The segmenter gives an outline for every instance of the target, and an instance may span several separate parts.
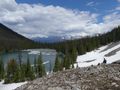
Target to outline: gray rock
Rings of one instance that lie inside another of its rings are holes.
[[[39,78],[28,83],[16,89],[17,90],[120,90],[120,65],[118,64],[112,64],[108,65],[102,65],[89,67],[83,68],[72,69],[64,71],[59,72],[57,73],[53,73],[45,77],[41,78]]]
[[[52,87],[48,88],[48,90],[64,90],[62,88],[58,87]]]

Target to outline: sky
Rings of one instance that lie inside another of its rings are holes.
[[[25,36],[29,38],[36,37],[42,37],[59,36],[63,37],[64,36],[69,36],[73,37],[82,36],[93,35],[107,32],[120,25],[120,0],[0,0],[0,22],[9,27],[16,32]]]

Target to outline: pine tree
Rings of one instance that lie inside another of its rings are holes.
[[[18,54],[18,61],[19,59],[18,64],[19,66],[18,71],[18,75],[17,73],[19,80],[20,81],[22,82],[25,81],[25,67],[23,66],[25,66],[22,62],[22,55],[20,51]]]
[[[53,71],[56,72],[60,70],[60,63],[59,56],[57,54],[54,67]]]
[[[64,67],[64,58],[62,58],[60,62],[60,71],[62,71]]]
[[[42,54],[40,54],[38,58],[37,65],[37,75],[38,77],[42,77],[42,76],[46,75],[45,67],[44,66],[42,60]]]
[[[52,70],[52,63],[50,59],[49,64],[49,71],[51,74]]]
[[[27,59],[26,69],[25,74],[27,80],[33,80],[34,78],[34,74],[30,63],[29,56]]]
[[[17,66],[15,74],[13,78],[14,80],[12,81],[16,83],[21,81],[20,78],[21,80],[20,70],[21,69]]]
[[[20,51],[19,51],[18,55],[19,63],[20,68],[21,68],[22,62],[22,55]]]
[[[36,77],[37,71],[37,62],[35,57],[34,62],[34,71]]]
[[[20,75],[20,80],[21,82],[25,81],[26,77],[26,64],[22,64],[21,66]]]
[[[4,77],[4,64],[2,59],[0,57],[0,82]]]
[[[78,53],[77,54],[77,50],[78,49],[74,48],[73,48],[72,53],[71,57],[72,55],[72,60],[71,64],[74,64],[76,61]]]
[[[16,60],[13,59],[9,61],[7,65],[7,70],[5,79],[5,83],[7,83],[18,82],[19,81],[18,74],[18,65],[16,61]]]
[[[64,62],[63,60],[64,63],[63,67],[66,69],[70,69],[71,62],[69,54],[67,53],[64,58]]]

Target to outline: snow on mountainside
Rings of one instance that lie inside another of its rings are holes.
[[[114,62],[120,60],[120,42],[115,42],[117,43],[112,43],[108,45],[104,46],[90,52],[87,52],[86,54],[78,56],[77,58],[77,64],[75,64],[76,67],[78,63],[79,68],[80,67],[87,67],[93,65],[98,65],[98,63],[102,63],[105,57],[106,61],[107,59],[107,64],[113,63]]]

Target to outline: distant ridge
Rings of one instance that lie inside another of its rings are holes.
[[[53,36],[49,37],[41,37],[43,38],[38,37],[30,38],[36,42],[49,43],[61,42],[65,40],[61,38],[63,37],[56,36]]]

